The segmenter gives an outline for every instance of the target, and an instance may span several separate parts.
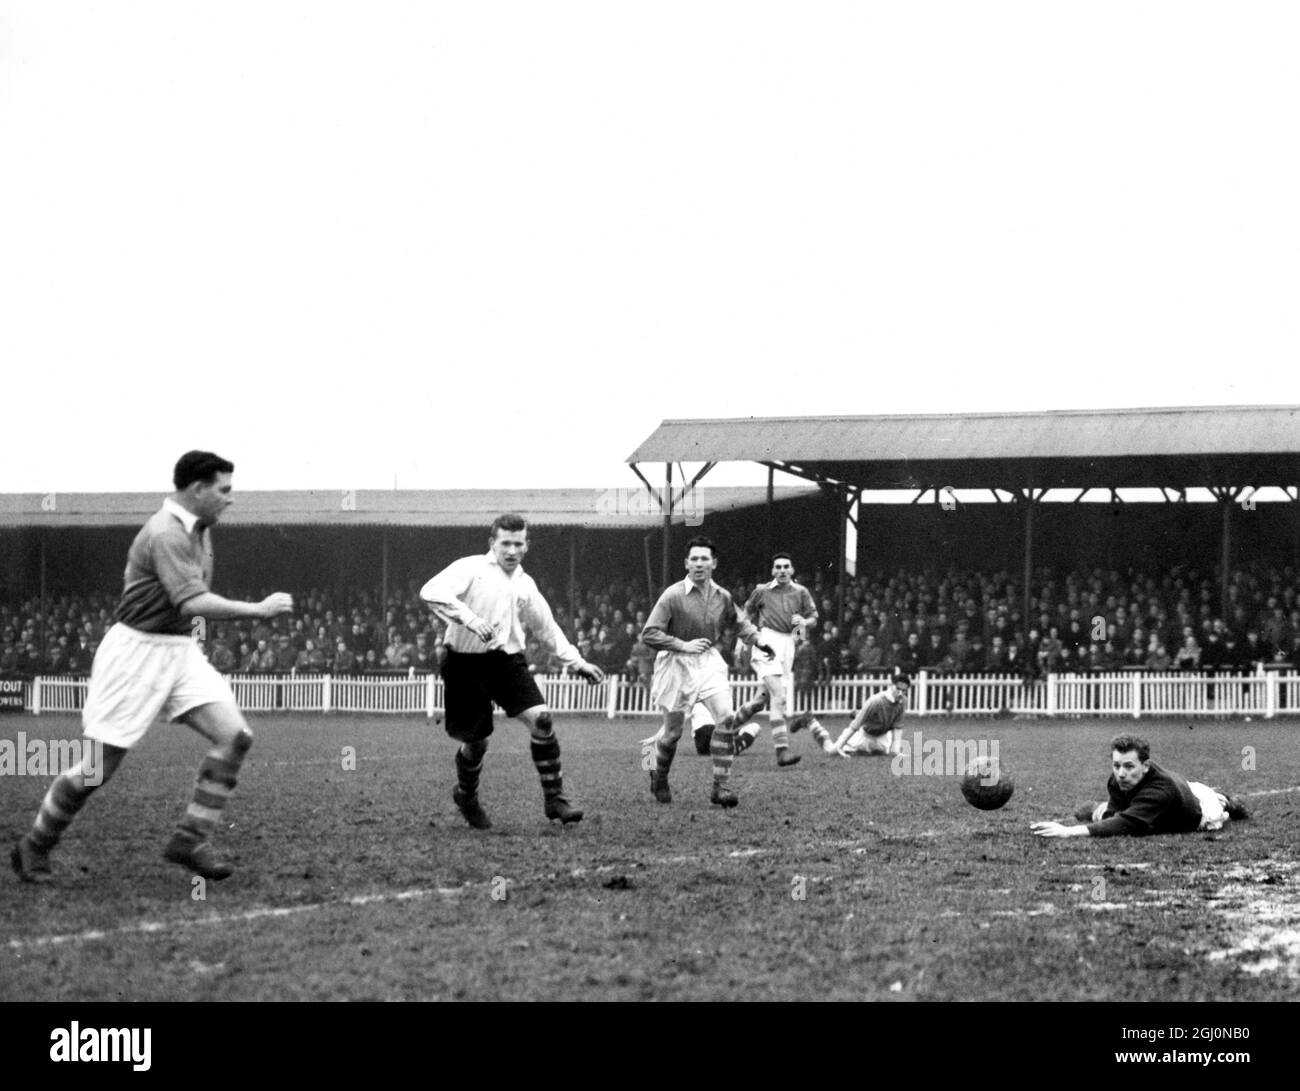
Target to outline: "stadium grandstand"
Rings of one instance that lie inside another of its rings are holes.
[[[606,691],[582,698],[609,712],[642,712],[653,657],[637,637],[662,582],[677,576],[680,548],[698,528],[721,545],[720,579],[742,601],[767,572],[773,548],[790,549],[824,619],[795,662],[801,708],[848,708],[879,673],[901,664],[922,676],[911,699],[919,712],[1260,712],[1267,715],[1299,706],[1300,606],[1294,560],[1300,541],[1300,456],[1288,448],[1298,411],[1294,406],[946,416],[664,422],[628,459],[644,486],[608,490],[240,493],[217,542],[217,587],[253,599],[276,586],[293,589],[300,608],[293,619],[254,624],[214,623],[201,631],[207,653],[221,670],[267,684],[240,697],[251,707],[338,707],[338,693],[319,680],[370,676],[407,687],[393,708],[436,709],[439,630],[415,593],[426,578],[454,558],[479,548],[491,519],[502,510],[521,510],[534,526],[528,565],[582,654],[615,677]],[[72,701],[116,604],[125,547],[161,498],[152,494],[0,496],[0,672],[49,683],[28,696],[28,706],[49,707],[56,691]],[[724,461],[754,461],[769,468],[768,488],[707,488],[700,480]],[[528,651],[533,670],[563,686],[556,665],[535,646]],[[654,486],[639,467],[663,461],[663,485]],[[740,686],[748,676],[743,652],[732,663]],[[776,487],[777,472],[806,482]]]

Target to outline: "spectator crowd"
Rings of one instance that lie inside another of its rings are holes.
[[[859,575],[846,583],[842,625],[835,577],[818,572],[805,582],[819,605],[820,621],[796,652],[796,682],[805,685],[824,678],[887,671],[897,666],[934,673],[990,673],[1023,677],[1117,670],[1251,672],[1262,666],[1291,666],[1300,648],[1300,606],[1294,569],[1256,566],[1233,570],[1223,602],[1217,573],[1181,569],[1147,572],[1038,570],[1032,582],[1029,617],[1022,616],[1023,587],[1010,573],[905,571]],[[378,590],[299,591],[293,618],[246,622],[200,622],[196,634],[213,664],[222,672],[341,674],[438,670],[441,627],[411,586],[382,600]],[[82,595],[60,594],[45,601],[0,602],[0,674],[86,674],[116,606],[116,594],[97,591]],[[644,586],[628,579],[576,586],[570,607],[569,589],[538,580],[560,623],[586,659],[607,671],[649,681],[655,655],[638,639],[653,601]],[[539,673],[559,672],[558,660],[530,641],[529,664]],[[749,669],[744,651],[729,640],[724,652],[738,671]],[[755,581],[730,587],[739,605],[745,601]],[[246,588],[234,597],[259,600],[265,592]]]

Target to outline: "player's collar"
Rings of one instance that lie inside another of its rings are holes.
[[[698,587],[687,575],[683,581],[684,593],[689,594]],[[710,578],[700,590],[704,594],[711,593],[717,586],[715,582]]]
[[[505,574],[505,570],[500,564],[492,550],[488,550],[485,556],[487,563],[500,569]],[[523,572],[522,561],[516,567],[514,573],[507,574],[509,578],[513,578],[513,576]]]
[[[199,516],[194,513],[190,512],[168,496],[163,502],[163,509],[178,519],[182,524],[187,534],[192,535]]]

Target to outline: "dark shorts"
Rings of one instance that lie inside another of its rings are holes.
[[[545,703],[523,655],[494,651],[479,653],[460,653],[448,649],[442,672],[445,699],[445,728],[449,736],[461,742],[485,740],[493,733],[492,707],[494,703],[502,708],[507,716],[514,717],[528,709]]]

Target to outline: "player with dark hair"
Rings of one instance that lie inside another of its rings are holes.
[[[10,862],[22,880],[41,882],[52,878],[49,854],[94,790],[112,777],[126,755],[158,718],[183,721],[213,744],[199,769],[191,803],[164,852],[165,858],[215,881],[231,875],[233,866],[217,857],[210,842],[253,737],[225,679],[207,662],[191,634],[193,619],[270,618],[293,611],[292,596],[278,592],[257,603],[228,600],[210,591],[214,556],[209,531],[231,503],[233,464],[209,451],[189,451],[176,463],[173,476],[175,491],[135,537],[128,554],[123,593],[113,623],[96,652],[83,715],[83,732],[94,747],[76,766],[60,775],[49,788],[32,829],[13,849]]]
[[[699,535],[687,542],[686,579],[665,588],[648,618],[641,637],[648,647],[657,650],[651,697],[664,716],[661,729],[655,738],[655,768],[650,771],[650,790],[658,802],[671,803],[668,776],[688,711],[699,701],[706,705],[715,725],[710,746],[713,768],[712,803],[725,808],[737,806],[739,800],[727,785],[735,752],[735,727],[727,665],[716,648],[725,630],[736,624],[741,639],[771,655],[772,649],[763,645],[755,627],[736,609],[731,595],[712,580],[718,557],[713,540]]]
[[[806,725],[825,753],[846,757],[861,756],[887,756],[898,752],[902,733],[897,726],[905,714],[911,680],[910,676],[904,669],[896,668],[890,678],[886,688],[872,695],[834,742],[830,740],[829,732],[813,717],[805,715],[797,718],[791,726],[791,731],[797,731]]]
[[[793,712],[794,683],[793,668],[796,646],[806,639],[807,629],[817,624],[817,609],[810,592],[802,585],[793,580],[794,568],[790,553],[778,552],[772,559],[772,581],[755,588],[744,605],[745,614],[759,630],[761,640],[776,653],[771,656],[760,654],[751,657],[751,667],[764,684],[769,706],[768,716],[778,767],[788,767],[797,764],[801,757],[790,754],[786,717]],[[755,724],[737,733],[737,751],[742,751],[752,746],[760,728]]]
[[[529,547],[526,519],[510,513],[497,518],[490,527],[489,552],[458,559],[427,582],[419,595],[447,625],[442,673],[445,687],[445,731],[461,744],[455,756],[457,783],[452,799],[472,828],[487,829],[491,824],[478,799],[478,785],[493,726],[493,703],[530,729],[531,755],[542,784],[545,817],[567,824],[581,820],[584,814],[563,796],[560,749],[551,714],[525,660],[526,632],[533,636],[569,668],[595,685],[605,678],[602,669],[585,661],[559,628],[548,605],[532,578],[523,571],[522,561]]]
[[[1031,831],[1039,836],[1056,838],[1085,836],[1100,837],[1218,830],[1229,820],[1245,820],[1251,816],[1242,801],[1198,782],[1189,782],[1182,776],[1151,761],[1149,742],[1136,735],[1120,734],[1111,741],[1111,774],[1107,783],[1108,801],[1082,807],[1075,815],[1078,825],[1068,825],[1053,821],[1034,822]]]

